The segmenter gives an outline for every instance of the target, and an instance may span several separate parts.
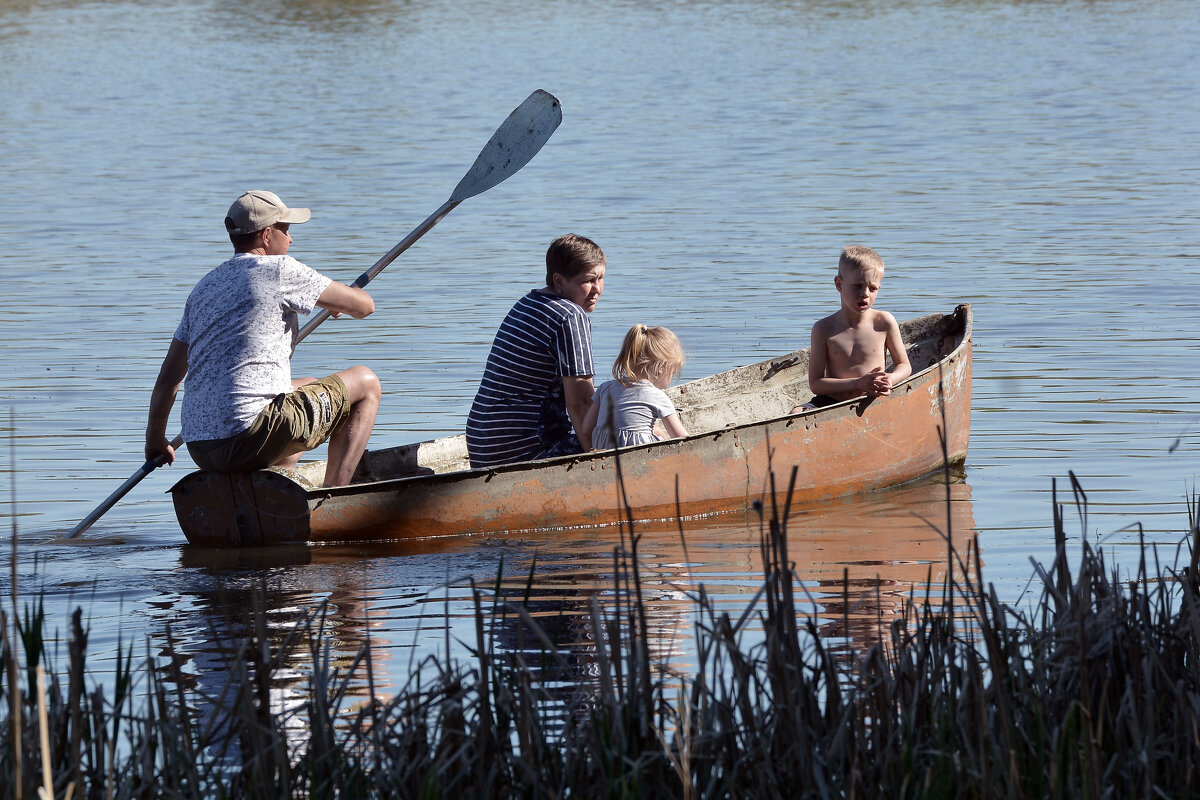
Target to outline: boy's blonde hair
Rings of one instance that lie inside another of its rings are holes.
[[[626,387],[631,386],[642,376],[664,368],[670,369],[673,377],[679,373],[684,363],[684,353],[678,338],[671,330],[660,326],[648,327],[643,324],[636,324],[625,335],[618,357],[612,369],[613,377]]]
[[[857,245],[847,247],[843,250],[839,259],[838,275],[844,275],[851,270],[861,270],[868,279],[878,279],[884,276],[884,262],[877,252],[869,247]]]

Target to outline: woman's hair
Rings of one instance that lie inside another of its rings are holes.
[[[546,254],[546,286],[553,287],[553,275],[557,273],[568,279],[573,278],[589,269],[605,262],[604,253],[594,241],[576,234],[566,234],[554,240],[550,245]]]
[[[642,324],[636,324],[626,334],[612,372],[615,379],[625,386],[630,386],[640,378],[657,370],[669,369],[673,376],[678,374],[684,363],[684,353],[678,338],[671,330],[660,326],[648,327]]]

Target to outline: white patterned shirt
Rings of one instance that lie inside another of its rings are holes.
[[[290,361],[298,328],[298,314],[310,314],[323,290],[333,281],[288,255],[265,256],[239,253],[204,276],[191,292],[174,338],[188,346],[188,368],[181,414],[184,440],[188,442],[228,438],[247,429],[263,408],[278,395],[292,391]]]

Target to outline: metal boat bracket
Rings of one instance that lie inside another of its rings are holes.
[[[795,365],[799,360],[799,356],[791,356],[771,363],[764,375],[762,380],[765,382],[777,374]]]

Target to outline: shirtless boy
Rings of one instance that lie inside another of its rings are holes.
[[[809,368],[809,387],[815,396],[806,404],[792,409],[793,414],[861,396],[888,396],[894,386],[909,376],[912,371],[896,320],[890,313],[873,308],[884,275],[884,263],[876,251],[864,246],[851,246],[842,251],[835,283],[841,298],[841,308],[835,313],[818,321],[812,328]],[[892,357],[892,371],[885,371],[885,352]]]

